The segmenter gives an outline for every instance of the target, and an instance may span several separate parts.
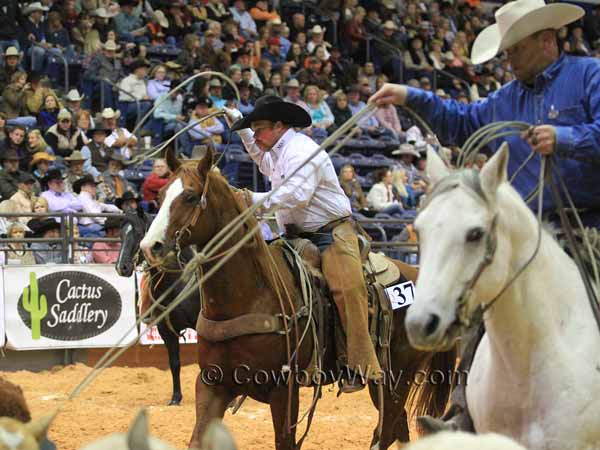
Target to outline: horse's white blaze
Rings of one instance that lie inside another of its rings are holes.
[[[163,202],[158,212],[158,213],[140,244],[141,249],[146,253],[157,243],[164,243],[166,236],[166,231],[169,223],[170,215],[170,208],[172,203],[183,191],[183,185],[181,179],[177,178],[168,188]]]
[[[600,450],[600,334],[589,304],[583,282],[575,263],[544,230],[538,254],[528,267],[510,286],[485,316],[486,335],[479,346],[469,374],[467,389],[468,407],[478,433],[495,432],[511,436],[530,450]],[[454,317],[458,297],[485,254],[485,238],[479,243],[467,243],[465,237],[474,226],[489,230],[492,215],[497,214],[497,248],[492,262],[484,271],[474,289],[469,304],[470,310],[493,299],[535,251],[538,228],[537,220],[516,192],[505,180],[505,167],[498,163],[504,155],[496,154],[488,164],[497,164],[481,174],[482,185],[489,197],[489,205],[474,196],[468,187],[459,186],[434,198],[421,214],[417,222],[422,252],[415,299],[407,314],[407,329],[416,335],[410,337],[423,347],[432,348],[441,345]],[[439,325],[435,332],[425,326],[433,313],[439,316]]]

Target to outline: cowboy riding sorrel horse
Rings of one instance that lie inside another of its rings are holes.
[[[292,450],[301,448],[302,440],[297,443],[295,434],[299,405],[299,382],[293,375],[310,370],[315,348],[321,349],[323,384],[334,382],[339,373],[336,363],[332,306],[323,309],[330,311],[321,343],[317,342],[321,332],[305,333],[312,319],[311,314],[304,314],[303,297],[281,245],[268,246],[258,232],[236,252],[229,252],[231,258],[202,285],[202,304],[198,327],[198,352],[201,371],[196,382],[196,422],[189,447],[198,447],[210,421],[215,418],[222,418],[229,403],[237,396],[246,394],[255,400],[270,404],[277,450]],[[155,261],[168,242],[181,249],[194,244],[200,250],[213,237],[244,210],[226,179],[213,170],[213,155],[210,149],[201,161],[178,161],[171,152],[167,152],[167,161],[173,175],[161,193],[162,207],[141,244],[147,259]],[[395,374],[394,383],[388,376],[383,390],[384,404],[379,406],[378,386],[368,385],[375,407],[383,407],[383,426],[379,442],[374,435],[372,444],[385,450],[397,440],[409,441],[408,413],[440,415],[446,404],[452,383],[414,382],[420,375],[438,371],[449,376],[453,373],[456,357],[455,348],[435,354],[417,351],[410,346],[404,329],[405,307],[393,311],[389,358],[389,374]],[[243,227],[225,240],[223,252],[199,268],[198,279],[217,262],[257,224],[255,217],[247,217]],[[416,280],[416,268],[395,261],[404,279]],[[289,374],[288,383],[282,382],[278,374]],[[282,330],[287,326],[290,330],[287,336]],[[316,383],[316,378],[302,378]]]
[[[495,432],[510,436],[531,450],[600,450],[600,334],[581,275],[575,263],[539,224],[534,215],[507,180],[508,146],[504,144],[478,174],[469,170],[450,172],[434,151],[427,152],[427,169],[434,187],[425,206],[415,221],[421,243],[421,263],[415,301],[408,311],[406,324],[411,342],[427,352],[444,347],[455,340],[463,325],[469,326],[478,306],[483,307],[486,333],[477,349],[466,386],[466,398],[475,429],[479,433]]]

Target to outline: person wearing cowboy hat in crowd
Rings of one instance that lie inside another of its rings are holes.
[[[0,9],[2,10],[2,14],[0,14],[0,52],[5,52],[8,46],[13,46],[19,50],[21,49],[18,37],[21,32],[24,19],[22,12],[22,6],[17,2],[10,0],[0,0]]]
[[[32,174],[25,172],[21,172],[17,181],[18,191],[9,198],[15,203],[15,208],[14,212],[27,213],[31,213],[33,210],[33,203],[34,189],[36,182],[36,180]],[[24,216],[16,219],[25,224],[32,218],[29,216]]]
[[[88,144],[82,147],[81,153],[85,160],[83,168],[85,172],[91,174],[94,178],[98,178],[103,171],[107,170],[109,150],[105,144],[105,139],[111,132],[110,130],[99,127],[88,130],[88,136],[91,140]]]
[[[284,97],[284,101],[289,102],[304,109],[308,112],[308,106],[302,99],[301,91],[300,87],[300,83],[296,78],[292,78],[283,86],[286,92],[286,96]]]
[[[208,97],[212,102],[213,106],[218,109],[226,105],[226,101],[222,95],[222,84],[218,78],[213,78],[209,83],[209,93]]]
[[[134,124],[137,120],[137,108],[136,99],[139,103],[140,113],[140,119],[145,115],[152,106],[152,102],[148,94],[146,76],[150,66],[148,62],[140,60],[136,60],[130,65],[131,74],[121,80],[119,84],[120,89],[119,94],[119,103],[122,114],[122,120],[129,125]]]
[[[65,192],[65,186],[64,177],[59,169],[51,169],[41,181],[43,186],[47,186],[47,190],[41,193],[40,197],[45,198],[48,203],[49,212],[57,212],[70,213],[82,211],[83,206],[80,200],[71,192]]]
[[[17,153],[12,149],[11,149],[0,152],[0,160],[3,169],[0,173],[0,195],[2,200],[10,199],[18,190],[18,186],[19,180],[25,172],[19,169],[19,163],[20,159]]]
[[[46,51],[49,47],[46,41],[46,28],[43,18],[50,8],[43,6],[41,2],[32,2],[22,10],[23,16],[28,17],[24,20],[22,32],[27,39],[28,49],[27,54],[31,59],[31,69],[34,71],[43,71],[46,63]]]
[[[51,165],[56,159],[56,157],[45,152],[37,152],[33,154],[33,157],[29,164],[30,166],[30,170],[40,186],[41,186],[41,179],[43,179],[49,170]]]
[[[221,135],[225,129],[223,123],[214,117],[196,124],[187,130],[191,141],[186,143],[187,147],[183,148],[183,152],[189,157],[191,153],[193,146],[201,144],[213,145],[222,143],[222,139]],[[188,125],[198,122],[214,111],[211,99],[206,97],[199,97],[196,102],[194,109],[189,119]]]
[[[36,264],[59,264],[66,263],[63,257],[62,245],[58,242],[49,243],[45,242],[33,242],[30,247],[34,256]],[[36,218],[29,221],[27,225],[33,232],[33,238],[54,239],[59,239],[61,232],[61,224],[53,218],[40,219]]]
[[[72,117],[75,117],[81,110],[82,112],[82,107],[81,102],[85,99],[85,95],[80,94],[77,89],[71,89],[67,94],[65,98],[66,109],[71,113]],[[94,121],[92,117],[90,117],[90,127],[95,127]]]
[[[0,68],[0,92],[3,92],[6,87],[11,82],[11,78],[14,73],[20,70],[19,64],[21,58],[21,54],[17,48],[13,46],[8,47],[3,55],[4,60],[4,64]]]
[[[347,340],[347,372],[361,371],[359,377],[349,375],[343,382],[342,392],[353,392],[364,387],[362,377],[371,380],[380,380],[382,375],[379,363],[369,336],[368,328],[367,295],[359,253],[358,242],[354,225],[351,220],[352,211],[350,201],[341,187],[333,165],[327,153],[322,151],[284,184],[282,180],[301,165],[318,146],[311,138],[294,130],[309,127],[312,121],[310,116],[303,108],[287,102],[276,96],[263,96],[257,102],[254,111],[244,118],[238,110],[225,109],[227,119],[231,124],[231,130],[238,132],[247,151],[262,173],[270,178],[273,188],[278,191],[262,204],[266,211],[274,207],[282,207],[276,213],[278,224],[290,237],[299,233],[313,241],[322,252],[322,269],[339,311]],[[249,204],[264,200],[268,193],[256,193],[241,190],[237,197]],[[340,360],[346,360],[345,352],[340,352]]]
[[[73,191],[77,194],[82,206],[82,212],[91,214],[110,213],[119,213],[120,209],[114,205],[104,203],[97,201],[97,185],[99,184],[92,175],[87,174],[73,182]],[[104,235],[102,226],[105,221],[105,217],[83,217],[78,219],[79,230],[82,237],[88,237],[93,236],[100,237]]]
[[[135,213],[139,214],[143,213],[141,201],[140,197],[136,193],[129,191],[125,192],[121,198],[117,198],[114,205],[117,209],[117,212],[131,213]]]
[[[122,76],[122,64],[116,53],[120,48],[114,41],[108,40],[103,44],[101,52],[97,52],[92,58],[88,67],[83,74],[83,88],[86,100],[84,103],[85,109],[91,109],[93,97],[100,98],[100,92],[103,91],[104,99],[104,106],[115,108],[115,100],[112,85],[102,80],[107,79],[114,84],[118,83]]]
[[[114,203],[116,199],[122,197],[125,192],[130,191],[135,192],[133,188],[121,173],[124,167],[124,159],[118,152],[110,152],[107,170],[102,173],[99,179],[100,183],[98,188],[99,190],[99,201],[104,202]]]
[[[86,174],[84,170],[84,166],[86,159],[79,150],[75,150],[71,155],[63,159],[67,165],[67,169],[65,174],[64,174],[65,192],[74,192],[73,186],[74,182],[81,178]]]
[[[105,108],[102,112],[103,127],[110,130],[110,134],[105,138],[104,144],[114,153],[119,153],[126,159],[130,159],[132,155],[133,149],[138,143],[137,137],[131,133],[128,129],[118,126],[118,120],[120,117],[120,111],[116,111],[111,108]]]
[[[33,115],[38,113],[44,104],[44,99],[49,95],[54,96],[60,109],[63,107],[59,97],[53,89],[52,89],[50,81],[42,72],[30,72],[28,79],[29,83],[24,90],[25,94],[25,100],[28,113]]]
[[[238,85],[238,88],[240,96],[240,100],[237,104],[237,107],[244,116],[251,113],[255,106],[254,88],[250,83],[244,80],[241,80]]]
[[[140,43],[148,43],[149,41],[145,34],[146,34],[146,30],[144,22],[140,15],[133,10],[138,7],[139,0],[120,0],[120,12],[113,19],[113,24],[119,40],[122,41]]]
[[[386,20],[383,24],[381,34],[378,39],[373,42],[378,55],[381,56],[382,72],[390,77],[392,81],[397,82],[402,79],[403,59],[398,53],[398,49],[403,47],[401,40],[397,37],[400,30],[394,21],[390,20]]]
[[[69,156],[73,151],[80,148],[83,144],[82,137],[82,133],[74,126],[71,113],[67,110],[63,108],[60,111],[57,117],[58,122],[47,130],[44,136],[45,141],[52,149],[55,155],[63,157]]]
[[[32,252],[27,248],[27,244],[22,242],[13,242],[6,244],[7,249],[0,253],[0,265],[32,265],[36,264],[35,258]],[[16,221],[8,224],[6,231],[6,237],[9,239],[24,239],[29,230],[27,226],[20,222]]]
[[[480,32],[473,44],[470,58],[474,64],[483,64],[504,51],[516,79],[479,101],[468,105],[442,100],[430,93],[400,85],[387,84],[370,99],[377,104],[391,103],[410,106],[430,124],[442,141],[449,144],[460,145],[477,129],[492,122],[506,120],[518,120],[533,124],[531,129],[520,136],[504,137],[510,147],[508,174],[513,186],[522,196],[526,196],[537,186],[541,158],[528,158],[532,150],[540,155],[551,155],[555,157],[556,169],[561,172],[576,208],[587,210],[580,214],[585,226],[600,227],[600,185],[596,182],[600,157],[600,64],[597,59],[571,56],[562,53],[557,43],[557,29],[581,18],[585,11],[577,6],[563,3],[545,4],[543,0],[516,0],[506,4],[495,12],[496,22]],[[421,419],[422,425],[434,431],[442,429],[473,429],[465,402],[464,387],[457,386],[452,396],[453,404],[443,418],[446,422],[429,418]],[[483,328],[466,331],[460,369],[469,370],[478,343],[483,333]],[[544,197],[543,211],[550,215],[557,209],[552,197],[548,195]],[[512,180],[512,176],[527,160],[524,167]]]
[[[25,128],[20,125],[14,125],[10,130],[4,141],[0,142],[0,158],[3,154],[7,154],[14,152],[19,161],[19,170],[27,170],[29,161],[32,159],[27,149],[25,140],[26,132]]]
[[[92,247],[93,263],[109,264],[114,264],[118,258],[121,246],[121,242],[95,242]],[[105,222],[103,228],[107,238],[119,238],[123,219],[118,217],[109,217]]]
[[[331,56],[328,50],[331,46],[331,44],[324,40],[326,29],[317,24],[308,31],[309,41],[307,42],[306,47],[308,54],[313,54],[316,47],[321,46],[324,48],[325,56],[325,60],[328,60]]]

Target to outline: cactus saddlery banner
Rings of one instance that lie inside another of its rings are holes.
[[[9,348],[19,350],[105,347],[114,346],[135,324],[135,288],[133,278],[124,278],[117,275],[113,265],[42,265],[34,266],[5,267],[3,272],[6,334]],[[136,339],[137,334],[134,328],[120,344],[126,345]]]

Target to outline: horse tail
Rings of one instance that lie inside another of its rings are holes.
[[[419,416],[428,415],[434,417],[440,417],[444,412],[448,403],[452,389],[456,381],[455,370],[457,359],[457,349],[456,344],[451,350],[443,352],[439,352],[431,354],[422,361],[414,375],[414,379],[412,385],[406,404],[406,410],[409,415],[411,420]]]

